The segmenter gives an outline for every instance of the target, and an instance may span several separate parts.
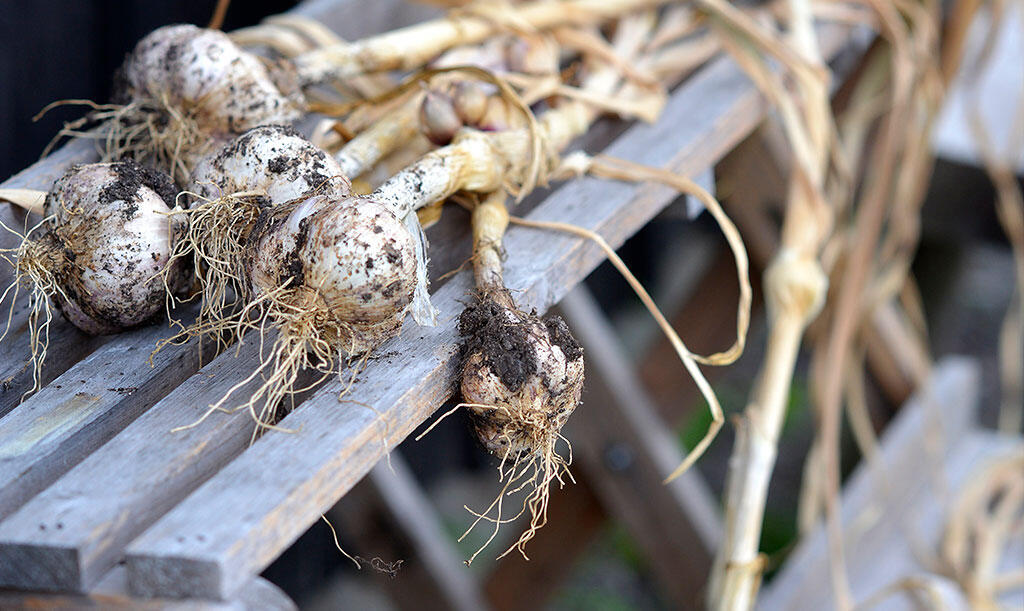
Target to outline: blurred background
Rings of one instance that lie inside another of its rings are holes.
[[[328,514],[344,550],[367,561],[361,571],[336,550],[330,527],[320,521],[264,573],[304,608],[444,608],[430,560],[421,557],[403,527],[409,518],[382,492],[388,477],[412,477],[419,483],[452,543],[471,520],[463,505],[485,507],[497,490],[493,460],[471,440],[461,411],[445,421],[420,443],[409,441],[396,450],[403,464],[393,472],[379,468]],[[497,562],[486,553],[469,569],[480,576],[488,599],[498,608],[607,609],[669,609],[699,598],[700,592],[671,585],[671,575],[682,571],[674,557],[657,557],[644,539],[671,525],[651,524],[654,533],[642,534],[613,500],[614,480],[630,478],[638,457],[627,442],[596,447],[575,471],[577,484],[552,493],[550,522],[530,545],[534,553],[529,563],[514,554]],[[36,0],[6,2],[0,13],[0,82],[5,85],[0,101],[0,177],[4,178],[33,163],[64,121],[81,116],[79,107],[57,108],[35,123],[31,118],[48,103],[62,99],[107,100],[113,72],[137,40],[157,26],[181,21],[205,26],[213,12],[213,0],[120,1]],[[977,161],[958,147],[956,119],[943,118],[936,162],[923,212],[922,236],[912,266],[926,317],[933,360],[949,354],[971,355],[982,365],[981,423],[994,427],[1000,400],[998,338],[1014,287],[1012,252],[995,215],[993,188]],[[689,220],[680,201],[626,243],[619,253],[644,283],[695,352],[724,348],[731,339],[736,288],[728,254],[715,226],[704,216]],[[672,426],[680,445],[693,445],[708,425],[708,415],[689,379],[683,376],[669,348],[616,271],[606,264],[593,273],[573,298],[571,321],[585,319],[588,306],[596,304],[638,381],[645,401]],[[807,363],[802,361],[795,379],[777,467],[772,482],[761,547],[775,567],[793,547],[803,463],[815,428],[808,406]],[[728,207],[745,205],[752,193],[736,176],[759,172],[758,197],[780,212],[784,197],[782,174],[764,166],[772,136],[761,131],[737,148],[716,170],[717,195]],[[713,384],[728,416],[742,410],[764,352],[764,309],[757,303],[747,351],[735,365],[714,372]],[[900,383],[873,377],[867,385],[872,427],[882,431],[899,407]],[[732,440],[727,425],[698,467],[712,494],[720,495]],[[288,0],[252,0],[232,3],[224,28],[230,31],[295,5]],[[593,426],[586,419],[600,417],[609,393],[592,377],[573,430]],[[488,533],[478,532],[456,547],[467,558]],[[859,460],[855,443],[845,438],[843,464],[850,468]],[[752,280],[759,279],[761,262],[753,251]]]

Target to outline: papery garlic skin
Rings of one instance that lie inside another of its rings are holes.
[[[350,190],[350,183],[336,159],[307,140],[291,127],[280,125],[267,125],[250,129],[214,153],[205,157],[195,168],[189,190],[207,199],[244,192],[264,195],[273,204],[283,203],[303,196],[315,190],[329,188],[339,195],[347,195]]]
[[[68,319],[80,329],[93,334],[113,333],[149,320],[165,308],[166,289],[179,290],[187,284],[189,273],[181,261],[170,262],[173,241],[176,237],[178,221],[170,214],[177,190],[168,176],[129,161],[76,166],[56,181],[46,201],[47,214],[53,216],[48,231],[41,241],[52,249],[52,260],[58,262],[51,271],[66,298],[57,296],[57,305]],[[170,264],[166,287],[160,273]]]

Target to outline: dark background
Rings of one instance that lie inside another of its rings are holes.
[[[162,25],[180,23],[209,24],[217,0],[3,0],[0,4],[0,127],[0,182],[37,160],[46,145],[65,121],[84,115],[84,107],[57,108],[35,123],[32,119],[46,104],[61,99],[87,99],[103,103],[109,100],[113,73],[137,41],[150,31]],[[281,12],[297,4],[297,0],[237,0],[229,7],[224,26],[228,30],[257,23],[265,16]]]

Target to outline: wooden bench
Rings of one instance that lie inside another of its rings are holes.
[[[843,489],[841,508],[845,564],[854,602],[875,609],[899,609],[918,608],[897,587],[887,596],[880,596],[899,581],[913,579],[933,587],[945,609],[969,609],[962,587],[943,573],[938,557],[947,523],[955,503],[989,465],[1006,458],[1024,459],[1024,444],[1020,437],[983,429],[977,424],[981,376],[978,363],[965,357],[949,357],[936,364],[930,379],[901,410],[882,436],[876,462],[863,461],[851,475]],[[766,610],[835,608],[831,587],[828,539],[823,525],[804,538],[760,597],[758,608]],[[1009,565],[992,568],[1019,574],[1024,565],[1024,555],[1019,538],[1002,559]],[[1021,603],[1019,588],[999,598],[1009,609]]]
[[[408,321],[400,337],[384,346],[340,403],[341,382],[333,379],[314,391],[279,424],[291,433],[271,432],[250,445],[252,426],[248,414],[216,414],[194,428],[172,434],[171,429],[193,421],[255,365],[257,346],[250,342],[217,356],[200,368],[197,343],[167,348],[148,362],[154,343],[169,332],[162,324],[111,337],[87,337],[62,320],[53,320],[43,389],[19,403],[22,393],[31,386],[31,373],[19,370],[27,353],[27,316],[23,299],[15,310],[11,336],[0,344],[0,377],[12,377],[0,400],[0,586],[7,601],[34,591],[56,593],[50,603],[72,606],[85,600],[147,600],[157,608],[174,599],[214,601],[227,606],[288,608],[288,598],[257,575],[455,392],[456,318],[472,289],[470,273],[459,273],[442,282],[439,275],[462,264],[469,252],[467,218],[455,209],[430,231],[434,303],[440,310],[439,325],[428,329]],[[603,122],[579,144],[585,148],[694,176],[709,169],[764,119],[767,104],[733,63],[718,57],[673,91],[661,119],[651,126]],[[616,248],[677,197],[665,187],[581,179],[532,198],[516,211],[528,218],[573,223],[597,232]],[[680,521],[679,537],[667,539],[704,564],[718,535],[713,505],[693,473],[666,487],[653,488],[680,457],[663,430],[658,437],[650,408],[627,414],[618,406],[622,429],[642,452],[644,487],[670,503],[658,522]],[[505,277],[523,308],[544,311],[560,300],[604,259],[599,249],[574,237],[513,226],[505,240],[508,252],[531,254],[509,258]],[[422,19],[429,11],[391,2],[359,3],[337,0],[313,0],[296,8],[350,39]],[[5,182],[2,186],[46,189],[68,166],[96,158],[92,142],[75,141]],[[592,365],[607,373],[621,368],[615,363],[593,361],[612,347],[585,295],[565,304],[570,320],[592,321],[579,331]],[[867,38],[831,25],[822,29],[826,56],[835,57],[844,49],[863,49]],[[480,586],[454,576],[445,587],[458,609],[480,605]],[[601,497],[643,529],[644,517],[624,507],[632,500],[621,484],[611,483]],[[439,541],[435,526],[408,523],[428,551]],[[1,206],[0,221],[21,228],[27,221],[9,206]],[[601,433],[582,428],[584,454],[593,453]],[[399,490],[416,499],[415,482],[397,475]],[[648,537],[644,548],[665,544]],[[0,247],[16,243],[5,233]],[[686,587],[700,587],[697,576]]]

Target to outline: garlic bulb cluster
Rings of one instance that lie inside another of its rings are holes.
[[[56,181],[46,201],[46,213],[50,218],[39,240],[25,245],[18,261],[19,272],[32,277],[50,277],[56,289],[51,296],[67,319],[84,331],[94,334],[112,333],[145,322],[164,309],[166,292],[164,278],[172,291],[180,290],[188,283],[189,269],[179,261],[170,261],[173,244],[181,229],[171,213],[177,190],[167,175],[129,161],[76,166]]]
[[[264,210],[246,252],[245,273],[251,300],[275,294],[281,295],[270,299],[286,319],[289,312],[302,311],[316,318],[316,339],[327,342],[334,353],[361,354],[372,350],[398,333],[412,300],[416,282],[416,244],[413,236],[390,209],[369,198],[323,193]]]
[[[459,331],[465,338],[461,390],[465,402],[470,404],[473,425],[478,438],[489,451],[504,460],[524,459],[536,455],[543,456],[552,451],[557,434],[581,400],[584,366],[583,351],[559,316],[542,318],[516,310],[506,289],[487,289],[477,303],[464,310],[459,322]]]

